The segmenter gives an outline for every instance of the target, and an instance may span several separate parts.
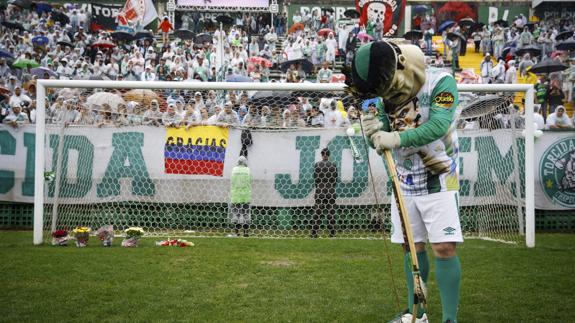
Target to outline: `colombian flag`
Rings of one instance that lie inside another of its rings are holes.
[[[228,129],[223,127],[209,126],[196,126],[186,130],[184,127],[180,128],[167,128],[166,133],[166,139],[164,149],[165,173],[172,174],[187,174],[202,175],[223,176],[225,153],[228,141]]]

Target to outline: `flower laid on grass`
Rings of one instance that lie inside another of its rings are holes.
[[[88,243],[89,238],[89,234],[91,230],[89,227],[77,227],[72,231],[74,236],[76,239],[76,246],[79,247],[86,247]]]
[[[108,247],[112,246],[114,235],[113,225],[104,225],[95,232],[102,243],[102,246]]]
[[[57,230],[52,232],[52,245],[59,246],[67,246],[68,240],[69,240],[68,233],[66,230]]]
[[[125,247],[137,247],[140,237],[144,234],[144,230],[142,228],[138,227],[129,227],[128,229],[124,230],[124,231],[126,235],[125,239],[122,242],[122,246]]]
[[[169,239],[169,238],[166,240],[158,241],[156,242],[156,246],[170,246],[185,247],[194,246],[194,243],[186,240],[178,239]]]

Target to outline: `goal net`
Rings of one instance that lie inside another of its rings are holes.
[[[369,110],[369,102],[356,100],[345,93],[341,84],[128,82],[46,80],[39,82],[36,134],[36,192],[42,192],[35,199],[35,243],[44,240],[55,230],[87,226],[94,229],[111,224],[117,232],[133,226],[142,227],[148,236],[232,236],[245,234],[254,237],[300,237],[383,238],[389,235],[391,186],[382,158],[366,145],[362,136],[359,118]],[[462,112],[458,122],[460,165],[460,214],[462,227],[466,235],[519,243],[525,231],[526,201],[524,117],[515,105],[517,90],[486,86],[467,89],[463,86],[460,90]],[[325,147],[336,168],[317,164]],[[247,164],[249,175],[241,164]],[[374,99],[376,107],[382,103]]]

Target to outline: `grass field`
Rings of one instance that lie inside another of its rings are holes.
[[[0,232],[0,322],[133,321],[245,322],[384,322],[398,312],[386,258],[384,241],[366,240],[290,240],[202,238],[192,240],[197,246],[189,248],[155,248],[153,239],[144,239],[141,247],[136,249],[98,247],[95,237],[88,248],[33,246],[31,232]],[[458,248],[463,268],[462,289],[459,322],[574,322],[573,275],[575,248],[575,235],[539,234],[535,250],[486,241],[468,240]],[[399,247],[390,246],[394,277],[400,291],[401,304],[404,308],[404,284]],[[431,322],[439,322],[441,314],[438,291],[434,280],[432,263],[429,312]]]

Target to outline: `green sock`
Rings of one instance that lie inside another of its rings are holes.
[[[457,314],[459,299],[459,294],[461,275],[461,267],[459,257],[455,256],[450,258],[435,258],[436,273],[436,277],[439,289],[442,306],[442,321],[444,322],[449,319],[453,322],[457,322]]]
[[[405,253],[404,258],[404,270],[406,277],[408,292],[407,296],[408,298],[408,309],[411,313],[413,306],[413,302],[414,286],[411,263],[411,258],[410,253]],[[427,283],[427,280],[429,272],[429,262],[426,250],[417,253],[417,255],[420,272],[421,277],[424,283]],[[425,313],[421,307],[418,311],[417,316],[420,317]]]

